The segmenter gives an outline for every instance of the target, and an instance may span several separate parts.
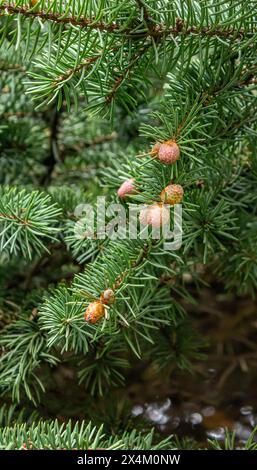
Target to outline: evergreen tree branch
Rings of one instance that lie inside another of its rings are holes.
[[[24,73],[26,72],[26,68],[20,64],[10,63],[6,63],[6,61],[1,61],[0,64],[0,70],[1,72],[16,73]]]
[[[53,87],[58,86],[60,82],[64,82],[68,81],[71,77],[85,69],[95,62],[103,55],[99,54],[92,57],[88,58],[82,60],[81,63],[67,70],[66,72],[59,76],[54,79],[52,85]]]
[[[154,432],[153,430],[145,435],[135,430],[131,432],[124,432],[119,436],[106,435],[103,431],[104,425],[98,428],[90,423],[86,424],[85,421],[73,423],[70,421],[65,424],[60,424],[57,420],[49,422],[40,421],[31,425],[25,423],[21,424],[15,424],[11,427],[4,428],[0,428],[0,448],[7,450],[34,450],[38,449],[55,450],[116,450],[120,449],[147,450],[157,450],[174,448],[170,437],[164,439],[154,444]]]
[[[77,26],[83,29],[97,29],[102,31],[113,32],[117,30],[119,26],[115,24],[106,24],[103,22],[95,22],[93,17],[91,18],[86,18],[82,16],[78,19],[55,12],[37,11],[28,7],[28,8],[11,5],[7,3],[3,3],[0,7],[1,12],[0,16],[13,15],[21,15],[27,18],[39,18],[44,21],[50,21],[54,23],[66,25],[69,24],[73,26]]]
[[[0,6],[0,16],[11,16],[20,15],[26,18],[39,18],[43,21],[49,21],[61,25],[65,25],[69,24],[84,29],[96,29],[105,32],[117,34],[126,34],[133,38],[137,38],[138,34],[134,26],[128,27],[118,23],[106,23],[102,21],[98,21],[92,16],[88,18],[81,15],[76,18],[76,16],[69,16],[69,11],[62,14],[55,11],[45,11],[23,6],[7,3],[4,0]],[[233,39],[253,36],[255,31],[247,31],[235,27],[231,28],[226,25],[218,27],[197,25],[188,26],[184,19],[179,17],[176,18],[175,26],[170,27],[168,24],[155,22],[151,23],[151,21],[145,2],[136,0],[137,5],[143,10],[143,20],[147,25],[146,32],[140,32],[140,36],[165,37],[170,35],[174,37],[181,36],[197,35],[210,37],[214,36],[229,39]],[[249,5],[249,11],[248,15],[250,16],[252,11]],[[240,21],[240,15],[238,19]]]
[[[135,2],[138,6],[141,12],[142,10],[143,14],[143,18],[145,23],[146,24],[150,35],[156,30],[156,25],[154,25],[153,21],[150,16],[147,6],[144,1],[140,0],[135,0]]]
[[[54,236],[59,230],[56,226],[61,211],[56,204],[52,204],[50,197],[36,191],[30,193],[24,190],[18,190],[15,188],[2,187],[0,190],[1,197],[0,202],[0,251],[5,251],[16,254],[20,253],[24,256],[31,258],[33,250],[38,253],[47,249],[44,242],[48,239],[55,240]]]
[[[115,82],[111,90],[107,95],[105,99],[108,106],[113,100],[119,88],[122,84],[125,79],[126,79],[133,69],[133,68],[142,57],[152,44],[150,43],[148,44],[147,44],[139,50],[131,60],[130,62],[118,76],[115,80]]]
[[[43,333],[41,332],[37,323],[26,319],[19,319],[13,324],[8,325],[1,334],[0,341],[0,346],[2,350],[2,354],[0,358],[0,369],[1,373],[0,384],[1,389],[5,391],[10,390],[14,400],[19,402],[21,397],[21,391],[24,390],[29,398],[35,403],[39,400],[40,392],[44,391],[44,385],[34,371],[43,363],[53,365],[57,364],[58,358],[49,352],[46,346],[46,341]],[[22,334],[22,341],[17,341]]]

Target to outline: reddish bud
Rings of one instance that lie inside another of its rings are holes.
[[[139,218],[141,223],[144,225],[150,225],[153,227],[157,228],[167,224],[169,221],[170,213],[169,215],[169,210],[162,204],[156,203],[141,210]]]
[[[105,308],[104,304],[99,301],[95,301],[91,303],[90,303],[86,310],[85,315],[84,313],[84,318],[87,322],[95,324],[96,323],[105,315]]]
[[[179,158],[180,154],[180,150],[178,145],[173,141],[168,141],[166,142],[161,144],[159,149],[158,156],[159,161],[164,164],[169,165],[175,163]]]
[[[164,188],[161,193],[160,197],[163,203],[172,205],[179,204],[182,200],[184,193],[183,187],[181,185],[175,184],[171,184]]]
[[[123,182],[117,192],[118,196],[122,199],[129,195],[134,193],[135,191],[135,187],[134,183],[135,183],[134,177]]]

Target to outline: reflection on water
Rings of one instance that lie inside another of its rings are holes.
[[[206,363],[200,371],[200,375],[190,376],[173,376],[169,381],[158,382],[149,384],[142,382],[132,389],[129,394],[133,404],[131,411],[132,419],[136,421],[144,422],[156,428],[163,435],[173,434],[181,438],[189,437],[205,445],[208,439],[215,439],[221,443],[225,440],[226,430],[234,431],[238,447],[246,442],[253,430],[257,425],[257,398],[255,393],[256,378],[254,374],[243,374],[237,371],[230,378],[221,389],[217,380],[218,372],[209,368]]]
[[[192,437],[203,442],[209,438],[224,442],[225,434],[225,428],[229,428],[230,430],[235,432],[235,435],[239,444],[243,444],[249,437],[253,429],[257,424],[257,417],[252,406],[245,405],[240,408],[238,417],[234,420],[223,411],[217,409],[213,406],[205,406],[201,407],[199,404],[190,402],[176,403],[176,399],[167,398],[165,400],[148,403],[141,405],[135,404],[130,412],[134,418],[142,418],[147,422],[155,426],[163,434],[174,433],[180,437]],[[223,423],[219,427],[217,423]]]
[[[241,298],[226,293],[223,286],[216,283],[211,272],[207,269],[205,280],[211,287],[197,289],[192,285],[188,285],[190,294],[198,301],[193,305],[185,300],[181,301],[190,316],[190,320],[196,329],[207,340],[206,353],[206,361],[192,361],[192,373],[181,371],[171,366],[169,371],[161,377],[157,377],[158,373],[150,363],[145,370],[139,369],[138,380],[131,385],[128,390],[128,397],[132,403],[132,416],[135,422],[139,420],[157,428],[163,435],[173,434],[181,438],[189,437],[206,446],[207,440],[212,439],[218,440],[221,444],[225,439],[227,429],[235,433],[236,443],[239,447],[246,441],[257,424],[257,324],[256,319],[257,301],[247,297]]]

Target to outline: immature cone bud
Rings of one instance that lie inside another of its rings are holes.
[[[102,303],[98,300],[99,301],[95,301],[89,304],[84,315],[84,319],[88,322],[93,324],[98,322],[105,314],[105,307],[103,303]]]
[[[134,177],[123,182],[117,192],[118,196],[122,199],[129,195],[134,193],[135,191],[135,182]]]
[[[107,288],[101,295],[100,300],[103,304],[108,305],[113,304],[115,300],[115,296],[114,292],[111,288]]]
[[[168,141],[161,144],[159,150],[158,154],[158,158],[160,162],[167,165],[174,164],[179,158],[180,154],[180,150],[178,145],[173,141]]]
[[[163,203],[172,205],[179,204],[182,200],[184,193],[183,187],[181,185],[175,184],[171,184],[164,188],[161,193],[160,197]]]
[[[169,210],[162,204],[156,203],[141,210],[139,218],[141,223],[144,225],[150,225],[153,227],[157,228],[167,224],[169,221],[170,213],[169,215]]]

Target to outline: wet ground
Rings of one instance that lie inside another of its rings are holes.
[[[237,387],[234,387],[233,377],[230,377],[223,390],[219,389],[218,373],[214,368],[207,371],[210,376],[201,381],[199,377],[188,376],[187,386],[183,377],[178,385],[173,384],[171,392],[162,391],[161,395],[157,393],[153,397],[149,389],[145,400],[135,400],[131,410],[135,425],[141,420],[154,427],[163,435],[175,434],[181,439],[192,438],[203,446],[207,443],[208,439],[214,439],[224,443],[226,429],[235,432],[237,442],[239,446],[245,443],[254,429],[257,425],[257,389],[255,380],[253,381],[252,388],[250,393],[241,386],[242,380],[248,377],[242,377],[242,372],[237,371],[238,379]],[[130,391],[132,399],[141,390],[137,387]]]
[[[223,356],[219,359],[202,361],[195,364],[193,372],[174,370],[162,377],[154,375],[151,365],[145,370],[133,370],[133,378],[125,389],[113,390],[111,394],[96,400],[93,407],[91,401],[85,402],[81,413],[81,398],[82,390],[77,390],[76,394],[67,387],[71,377],[67,376],[67,381],[60,384],[59,390],[61,394],[59,402],[56,406],[56,394],[53,401],[48,394],[47,409],[51,408],[51,418],[55,417],[64,422],[67,418],[98,419],[103,416],[108,417],[107,428],[114,433],[121,429],[128,429],[149,430],[154,427],[161,436],[173,435],[178,437],[179,442],[189,439],[195,441],[196,448],[208,446],[208,439],[217,440],[222,444],[225,440],[226,430],[234,431],[236,436],[236,442],[239,447],[243,445],[257,425],[257,368],[251,367],[246,371],[241,368],[239,363],[235,363],[232,368],[230,363],[223,363]],[[60,408],[60,403],[67,403]],[[62,369],[61,374],[65,375]]]
[[[193,361],[193,368],[192,373],[185,371],[180,372],[175,369],[167,376],[149,382],[145,381],[131,387],[129,394],[130,398],[133,402],[132,413],[135,422],[142,419],[158,429],[162,435],[175,434],[181,439],[192,438],[205,447],[209,439],[216,439],[222,443],[225,438],[225,430],[235,431],[237,445],[242,445],[248,438],[257,424],[257,302],[249,298],[237,298],[230,296],[217,286],[214,288],[201,289],[200,293],[191,292],[198,301],[197,305],[184,305],[195,327],[209,344],[205,350],[207,357],[205,361],[197,362]]]

